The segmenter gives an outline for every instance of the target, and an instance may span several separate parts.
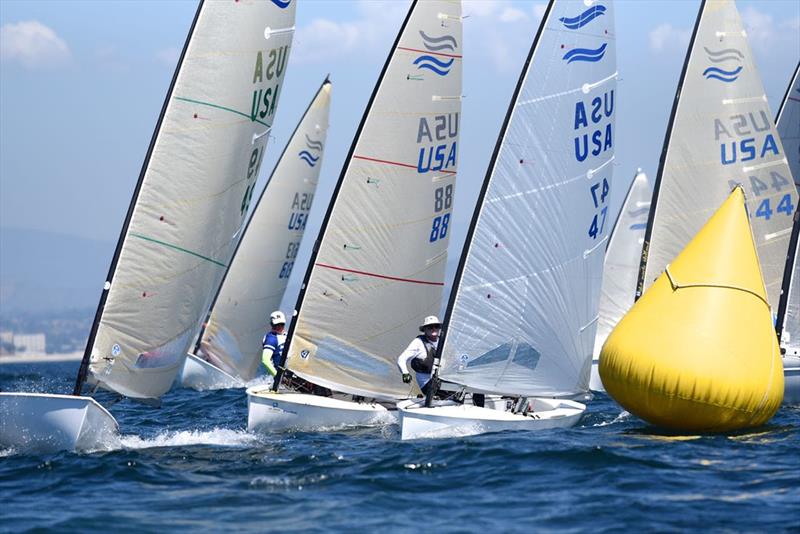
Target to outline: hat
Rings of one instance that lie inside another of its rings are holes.
[[[435,326],[441,327],[442,323],[436,316],[427,316],[424,320],[422,324],[418,329],[423,332],[426,327]]]
[[[280,324],[286,324],[286,320],[284,314],[280,311],[274,311],[270,316],[270,322],[273,327]]]

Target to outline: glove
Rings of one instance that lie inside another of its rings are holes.
[[[402,374],[402,378],[403,382],[407,384],[411,382],[411,375],[407,373]]]

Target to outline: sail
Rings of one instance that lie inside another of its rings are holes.
[[[332,87],[327,78],[316,94],[289,141],[261,195],[246,226],[210,314],[208,322],[200,341],[200,354],[227,373],[245,380],[252,380],[257,374],[262,350],[261,340],[269,324],[269,314],[280,306],[299,249],[318,182],[326,140]]]
[[[551,2],[529,55],[510,106],[479,199],[459,267],[445,325],[440,377],[478,390],[512,395],[569,396],[587,392],[602,276],[604,251],[612,222],[608,214],[613,165],[616,80],[616,57],[613,3],[602,1],[586,5],[582,2]]]
[[[136,399],[155,399],[167,391],[180,367],[227,266],[249,206],[282,86],[294,27],[294,2],[273,0],[268,2],[205,2],[200,5],[159,119],[112,263],[87,348],[92,379],[105,388]]]
[[[796,211],[794,227],[782,286],[783,290],[778,312],[778,325],[780,336],[781,348],[791,355],[800,356],[800,211]],[[793,78],[785,96],[776,120],[778,131],[788,158],[795,184],[800,191],[800,62],[795,70]]]
[[[593,354],[594,359],[598,358],[603,344],[611,331],[634,303],[641,255],[652,192],[647,176],[640,169],[632,182],[611,233],[605,255],[602,288],[599,306],[599,316]]]
[[[461,102],[461,61],[462,39],[461,7],[458,1],[435,0],[413,3],[387,60],[352,145],[322,227],[296,308],[297,312],[285,348],[287,368],[311,381],[344,392],[381,398],[408,397],[411,388],[402,382],[395,360],[416,334],[422,319],[440,310],[457,165],[457,151]]]
[[[773,123],[767,99],[735,4],[730,0],[707,0],[702,4],[682,75],[659,169],[644,246],[637,295],[647,289],[725,199],[736,184],[743,185],[768,295],[768,301],[774,313],[778,304],[794,210],[798,199],[781,141]]]

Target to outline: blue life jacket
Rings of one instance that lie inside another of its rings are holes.
[[[270,349],[273,351],[271,359],[276,370],[280,364],[285,341],[285,334],[281,335],[282,340],[279,339],[279,335],[272,331],[267,332],[262,341],[262,348],[266,349]]]

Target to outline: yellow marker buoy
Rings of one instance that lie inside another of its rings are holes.
[[[655,425],[676,430],[698,432],[727,431],[761,425],[770,419],[779,408],[783,395],[783,372],[779,348],[741,188],[737,187],[719,209],[623,318],[609,336],[600,354],[599,373],[607,392],[628,411]]]

